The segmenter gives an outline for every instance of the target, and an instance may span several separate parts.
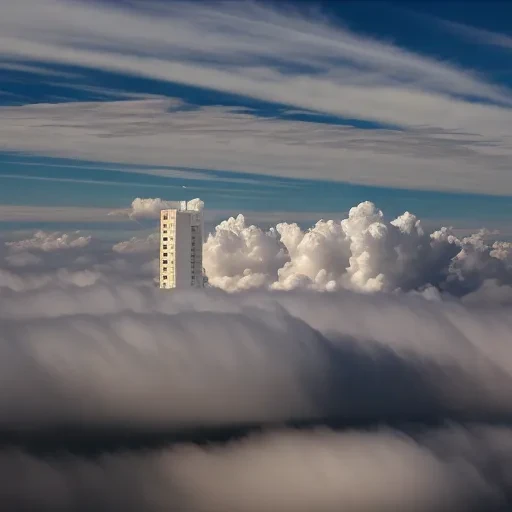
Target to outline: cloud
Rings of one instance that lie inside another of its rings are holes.
[[[124,209],[109,212],[109,215],[126,215],[131,219],[159,219],[161,210],[175,208],[180,208],[181,201],[171,201],[163,200],[160,198],[135,198],[132,202],[130,210],[122,210]],[[204,208],[204,202],[197,198],[186,201],[188,209],[200,211]]]
[[[216,509],[229,512],[374,511],[503,510],[511,505],[512,430],[491,425],[497,421],[509,422],[512,382],[510,244],[492,241],[487,231],[460,238],[445,228],[430,234],[415,216],[407,213],[390,222],[371,202],[358,205],[341,221],[319,221],[309,232],[284,222],[268,232],[246,224],[243,216],[222,222],[205,245],[205,254],[218,276],[228,278],[236,294],[213,288],[172,293],[153,286],[157,236],[139,237],[114,245],[92,240],[82,246],[46,252],[36,243],[18,253],[4,243],[2,256],[29,255],[24,265],[13,266],[8,259],[0,270],[0,374],[5,385],[0,387],[0,505],[8,511],[37,507],[50,510],[174,510],[194,512]],[[245,284],[256,275],[262,276],[263,289],[247,290]],[[319,426],[278,427],[293,420]],[[207,443],[210,427],[224,432]],[[258,426],[259,432],[248,435],[244,428]]]
[[[57,0],[21,0],[2,9],[0,54],[13,59],[80,65],[201,87],[348,118],[374,121],[394,130],[361,130],[323,124],[259,118],[246,111],[224,107],[182,108],[171,98],[134,101],[21,106],[1,108],[0,146],[7,149],[106,161],[216,169],[311,178],[313,170],[318,178],[385,185],[504,194],[512,190],[509,175],[512,142],[508,133],[512,97],[509,89],[492,84],[474,73],[325,22],[322,17],[250,3],[222,3],[211,6],[187,2],[160,5],[156,10],[139,1],[128,7]],[[482,179],[481,168],[492,174],[492,179]],[[92,27],[89,19],[102,19]]]
[[[347,218],[339,221],[319,221],[311,229],[304,231],[296,224],[281,223],[266,232],[254,226],[247,226],[242,215],[219,224],[204,245],[204,264],[210,284],[231,291],[262,287],[282,289],[306,288],[331,291],[343,288],[368,292],[374,291],[421,290],[431,286],[458,296],[479,289],[485,281],[494,279],[503,285],[512,285],[511,244],[506,242],[487,243],[485,231],[459,239],[448,227],[429,233],[424,230],[420,220],[408,212],[391,221],[386,221],[382,212],[373,203],[365,202],[350,210]]]
[[[4,70],[17,72],[31,74],[40,75],[48,77],[55,77],[69,79],[74,79],[81,78],[81,75],[74,73],[53,70],[47,67],[24,64],[13,62],[4,62],[0,61],[0,70]]]
[[[199,512],[212,509],[230,512],[290,512],[350,510],[356,512],[411,510],[416,512],[484,510],[494,512],[509,504],[511,456],[510,452],[511,434],[509,429],[465,429],[453,427],[412,437],[390,430],[340,433],[325,429],[308,432],[285,430],[270,432],[223,445],[201,446],[186,444],[174,448],[105,454],[93,459],[63,454],[44,458],[13,450],[0,452],[0,488],[4,505],[11,510],[29,508],[35,503],[44,509],[78,511],[94,502],[95,510],[146,510],[150,512],[162,510]]]
[[[478,135],[485,121],[483,113],[474,113],[475,125],[466,122],[464,130],[470,130],[471,134],[458,130],[428,130],[424,128],[412,131],[353,128],[339,125],[278,119],[263,119],[251,112],[240,112],[224,107],[204,107],[176,110],[168,97],[150,100],[54,104],[1,107],[0,147],[6,150],[26,151],[55,156],[155,166],[171,165],[180,167],[212,169],[268,175],[311,179],[313,169],[315,178],[375,185],[448,190],[465,190],[480,193],[505,194],[511,187],[509,176],[504,170],[509,164],[511,143],[507,135],[505,116],[485,137]],[[141,169],[136,171],[195,179],[200,177],[196,171]],[[493,178],[482,181],[481,170],[484,166]],[[255,146],[250,140],[259,140]],[[266,152],[260,152],[263,144]]]
[[[20,252],[30,250],[40,250],[46,252],[50,252],[76,248],[82,248],[88,245],[91,240],[91,236],[81,236],[79,231],[72,234],[60,233],[61,232],[48,233],[41,231],[37,231],[31,239],[11,242],[6,242],[6,245],[11,252]]]
[[[179,201],[168,201],[157,198],[136,198],[132,201],[131,210],[120,210],[108,213],[113,216],[117,214],[121,215],[126,214],[131,219],[139,218],[156,219],[160,217],[160,211],[164,209],[177,208],[179,207]]]
[[[37,256],[28,252],[22,252],[20,253],[16,253],[5,257],[8,264],[15,267],[22,267],[32,265],[38,265],[42,260]]]
[[[160,239],[158,233],[153,233],[144,238],[132,237],[130,240],[117,243],[112,248],[113,251],[124,254],[129,253],[138,253],[153,252],[153,255],[157,253],[159,249],[159,243]]]
[[[321,220],[305,230],[294,223],[281,222],[265,230],[248,222],[242,214],[219,223],[204,243],[204,264],[210,285],[232,292],[256,288],[286,290],[305,288],[320,291],[334,291],[344,289],[367,292],[419,292],[433,298],[443,295],[457,297],[473,294],[471,300],[477,300],[479,288],[486,288],[481,293],[491,294],[492,286],[505,287],[495,296],[507,294],[507,287],[512,285],[512,246],[510,242],[496,241],[498,234],[484,230],[463,237],[450,228],[427,229],[417,217],[408,212],[390,221],[372,202],[363,202],[337,220]],[[91,270],[105,276],[112,272],[145,280],[157,278],[158,233],[153,233],[110,244],[76,233],[70,234],[37,232],[29,238],[5,242],[5,259],[9,273],[15,275],[16,267],[23,268],[34,278],[36,272],[42,273],[67,268],[70,272]],[[178,203],[158,198],[136,198],[129,209],[115,211],[110,214],[134,220],[143,219],[156,223],[162,208],[175,207]],[[207,223],[224,212],[205,210]],[[203,208],[202,200],[197,199],[188,202],[190,208]],[[90,245],[90,250],[84,252],[79,250]],[[249,216],[258,218],[259,214],[254,212]]]
[[[502,48],[512,50],[512,37],[508,35],[483,29],[465,24],[441,19],[436,19],[436,22],[442,27],[456,34],[476,43],[485,44]]]
[[[488,308],[456,301],[431,301],[409,295],[361,295],[346,291],[320,295],[308,291],[228,294],[212,289],[202,292],[164,293],[134,273],[137,266],[117,266],[112,262],[86,271],[59,269],[55,274],[11,275],[16,285],[0,286],[2,298],[0,305],[0,371],[9,384],[0,395],[0,428],[30,426],[85,424],[100,427],[125,424],[135,428],[182,428],[186,426],[225,425],[307,419],[343,418],[353,420],[368,420],[422,418],[427,422],[441,415],[479,419],[510,414],[509,391],[512,384],[512,358],[507,341],[511,327],[510,305]]]
[[[474,74],[439,61],[404,50],[394,45],[358,35],[341,26],[334,27],[318,16],[280,9],[248,2],[237,5],[223,3],[213,6],[184,3],[161,4],[157,10],[150,10],[143,2],[134,2],[135,9],[78,2],[23,0],[15,5],[5,6],[5,15],[2,19],[3,53],[12,56],[27,56],[63,63],[74,57],[74,64],[134,72],[160,78],[164,72],[151,65],[160,59],[167,62],[171,80],[240,92],[244,84],[265,84],[259,92],[251,91],[253,95],[265,96],[273,84],[282,87],[286,75],[301,75],[292,65],[311,67],[317,78],[311,82],[321,84],[327,77],[333,85],[348,72],[351,83],[359,85],[398,85],[408,82],[412,88],[455,94],[467,94],[495,100],[510,101],[509,92],[486,82]],[[270,65],[269,56],[280,64],[287,64],[284,76],[276,72],[279,67]],[[74,21],[69,30],[63,30],[61,24],[56,22],[56,13],[61,21]],[[100,14],[102,22],[92,26],[87,20]],[[98,51],[94,44],[100,36],[103,41],[102,51]],[[199,45],[197,35],[202,35],[208,43]],[[175,73],[179,68],[184,72],[181,77]],[[243,71],[239,80],[234,79],[239,71]],[[81,44],[76,44],[76,37],[80,37]],[[117,65],[112,57],[118,57]],[[377,103],[384,98],[375,98]]]
[[[67,207],[16,205],[0,205],[0,216],[2,221],[9,222],[74,222],[116,222],[115,217],[107,217],[111,210],[107,208],[82,207]]]

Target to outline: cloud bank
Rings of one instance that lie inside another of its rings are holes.
[[[142,235],[114,245],[79,234],[43,233],[2,244],[0,256],[0,373],[4,385],[0,387],[0,504],[7,510],[150,510],[251,512],[362,511],[503,511],[512,504],[510,473],[512,457],[511,403],[512,381],[510,243],[491,241],[489,232],[458,239],[447,227],[428,234],[414,215],[407,213],[390,222],[372,203],[361,203],[342,221],[320,221],[309,231],[284,222],[267,231],[246,224],[242,216],[223,221],[205,243],[205,261],[215,287],[176,294],[159,290],[152,281],[156,271],[157,237]],[[123,440],[131,433],[167,434],[158,446],[137,441],[117,449],[105,447],[101,432],[106,429]],[[44,434],[57,427],[85,437],[80,450],[63,435],[57,450]],[[225,438],[207,442],[196,429],[223,428]],[[258,426],[259,432],[232,433],[243,426]],[[163,201],[134,202],[162,206]],[[190,432],[186,441],[177,434]]]
[[[222,446],[201,447],[189,444],[158,451],[106,454],[95,460],[78,458],[70,455],[53,456],[42,460],[14,451],[0,453],[0,490],[10,511],[36,507],[46,510],[82,511],[92,506],[101,512],[115,510],[179,511],[200,512],[211,510],[234,512],[306,512],[313,509],[328,512],[343,510],[367,512],[380,511],[456,512],[505,510],[509,503],[512,432],[508,429],[452,427],[411,437],[395,431],[338,433],[325,429],[309,432],[286,430],[266,433]]]

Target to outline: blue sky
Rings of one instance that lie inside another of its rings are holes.
[[[409,210],[430,221],[474,228],[481,226],[507,228],[512,220],[512,7],[509,2],[347,2],[243,3],[163,2],[155,3],[126,1],[0,0],[0,229],[78,224],[118,230],[108,211],[127,207],[136,196],[175,199],[201,197],[217,216],[240,212],[267,219],[308,221],[317,216],[340,215],[362,200],[372,200],[390,216]]]

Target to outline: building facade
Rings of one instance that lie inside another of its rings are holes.
[[[202,259],[203,241],[203,217],[202,204],[182,201],[177,204],[177,208],[162,210],[160,220],[160,289],[175,289],[200,288],[204,287],[204,280]]]

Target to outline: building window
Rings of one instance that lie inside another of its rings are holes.
[[[167,272],[167,267],[163,267],[162,271],[163,269],[163,272]]]
[[[167,280],[167,276],[165,275],[161,277],[163,277],[163,280]]]
[[[168,237],[164,237],[161,239],[165,242],[169,241],[168,240]]]
[[[163,257],[167,257],[168,255],[168,253],[163,253]]]
[[[168,214],[164,214],[163,217],[164,220],[168,220]]]
[[[167,250],[168,247],[166,243],[164,246],[163,244],[163,249],[166,250]]]
[[[168,260],[163,260],[162,264],[163,263],[164,264],[168,264]]]

